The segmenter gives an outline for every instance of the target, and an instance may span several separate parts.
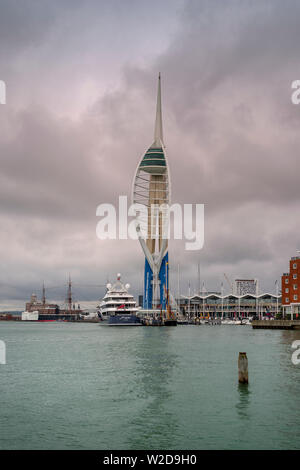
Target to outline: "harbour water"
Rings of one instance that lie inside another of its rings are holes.
[[[250,326],[190,326],[153,328],[149,327],[137,328],[132,327],[110,328],[96,324],[0,322],[0,338],[7,343],[7,365],[0,365],[1,387],[0,420],[0,449],[300,449],[300,366],[291,364],[292,342],[300,337],[300,331],[253,330]],[[237,382],[238,351],[247,351],[249,366],[249,386],[239,386]]]

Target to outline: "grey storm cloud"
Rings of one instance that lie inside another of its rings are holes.
[[[143,258],[138,242],[131,241],[99,241],[95,234],[97,205],[103,202],[117,203],[119,194],[129,194],[135,168],[140,157],[152,142],[157,73],[162,72],[164,132],[171,173],[173,202],[205,203],[205,244],[200,253],[186,252],[182,242],[170,241],[172,280],[176,286],[177,262],[181,267],[181,288],[186,292],[189,279],[197,290],[197,262],[201,261],[201,276],[209,290],[219,289],[224,271],[230,276],[259,277],[262,288],[271,290],[298,246],[299,177],[300,109],[291,103],[291,82],[300,76],[297,45],[300,23],[300,4],[296,1],[198,1],[154,2],[116,1],[112,2],[26,1],[21,8],[18,1],[0,1],[0,77],[6,80],[10,98],[7,105],[0,107],[0,150],[1,166],[0,185],[2,230],[0,235],[2,299],[23,299],[44,280],[51,286],[64,281],[69,271],[79,284],[103,284],[119,270],[131,283],[135,294],[140,293]],[[95,292],[81,290],[81,296],[99,298],[104,290]],[[160,19],[154,22],[160,8]]]

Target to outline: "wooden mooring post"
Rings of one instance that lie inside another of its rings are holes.
[[[238,363],[238,377],[239,383],[244,384],[248,384],[248,361],[246,352],[239,352]]]

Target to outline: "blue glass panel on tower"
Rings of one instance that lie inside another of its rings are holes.
[[[167,252],[164,257],[162,261],[159,274],[160,288],[160,303],[163,309],[166,309],[167,298],[166,297],[166,293],[169,287],[169,281],[168,260],[168,252]]]
[[[152,291],[153,273],[148,261],[146,257],[145,259],[145,263],[144,280],[144,291],[143,308],[146,309],[151,309],[152,307],[152,300],[153,294],[152,296]]]

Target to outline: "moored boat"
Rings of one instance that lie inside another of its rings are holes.
[[[38,321],[39,319],[39,312],[37,311],[27,312],[29,311],[23,311],[21,315],[21,320],[24,321]]]

